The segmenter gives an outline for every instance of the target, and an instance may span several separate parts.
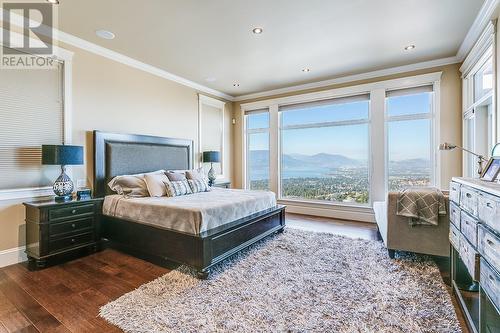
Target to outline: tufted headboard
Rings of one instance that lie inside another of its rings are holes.
[[[178,139],[141,135],[110,133],[94,131],[94,197],[101,197],[112,193],[107,184],[112,178],[118,175],[133,174],[155,171],[160,169],[171,170],[180,170],[191,169],[193,164],[193,140]]]

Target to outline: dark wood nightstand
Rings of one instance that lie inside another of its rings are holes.
[[[100,217],[103,198],[98,199],[78,200],[74,200],[66,202],[58,202],[51,200],[28,202],[24,203],[26,210],[26,251],[29,261],[29,269],[44,268],[52,258],[59,257],[76,252],[80,250],[88,249],[94,252],[98,250],[100,241]]]
[[[229,181],[216,181],[213,185],[213,187],[228,188],[232,187],[231,186],[231,182]]]

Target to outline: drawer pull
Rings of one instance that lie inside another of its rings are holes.
[[[489,274],[488,276],[491,281],[495,281],[494,277],[493,276]]]
[[[487,202],[486,205],[488,208],[493,208],[490,202]]]
[[[494,245],[493,241],[492,241],[489,239],[486,240],[489,245],[492,246]]]
[[[74,209],[70,212],[73,214],[77,213],[76,212],[76,209]]]
[[[470,198],[473,196],[469,193],[466,193],[466,195],[469,199]]]
[[[72,225],[71,223],[71,227],[74,228],[77,226],[73,223]]]
[[[75,239],[73,237],[71,240],[72,243],[75,243]]]

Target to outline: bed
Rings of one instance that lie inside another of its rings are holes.
[[[161,169],[170,170],[180,170],[193,169],[193,142],[188,140],[138,135],[110,133],[94,131],[94,196],[104,198],[101,232],[103,239],[108,246],[155,263],[163,264],[167,261],[190,266],[195,269],[199,278],[208,278],[211,267],[216,264],[271,234],[282,231],[285,225],[284,206],[277,205],[274,196],[264,191],[250,191],[215,188],[211,192],[197,193],[182,197],[166,198],[124,198],[112,192],[106,184],[113,178],[118,175],[143,173]]]

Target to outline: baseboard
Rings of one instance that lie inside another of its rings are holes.
[[[13,248],[1,251],[0,252],[0,268],[3,267],[22,262],[28,260],[25,251],[25,246],[14,248]]]
[[[286,212],[291,213],[324,217],[348,220],[367,222],[375,223],[374,213],[368,212],[364,212],[348,210],[343,210],[332,208],[310,207],[295,205],[287,203]]]

